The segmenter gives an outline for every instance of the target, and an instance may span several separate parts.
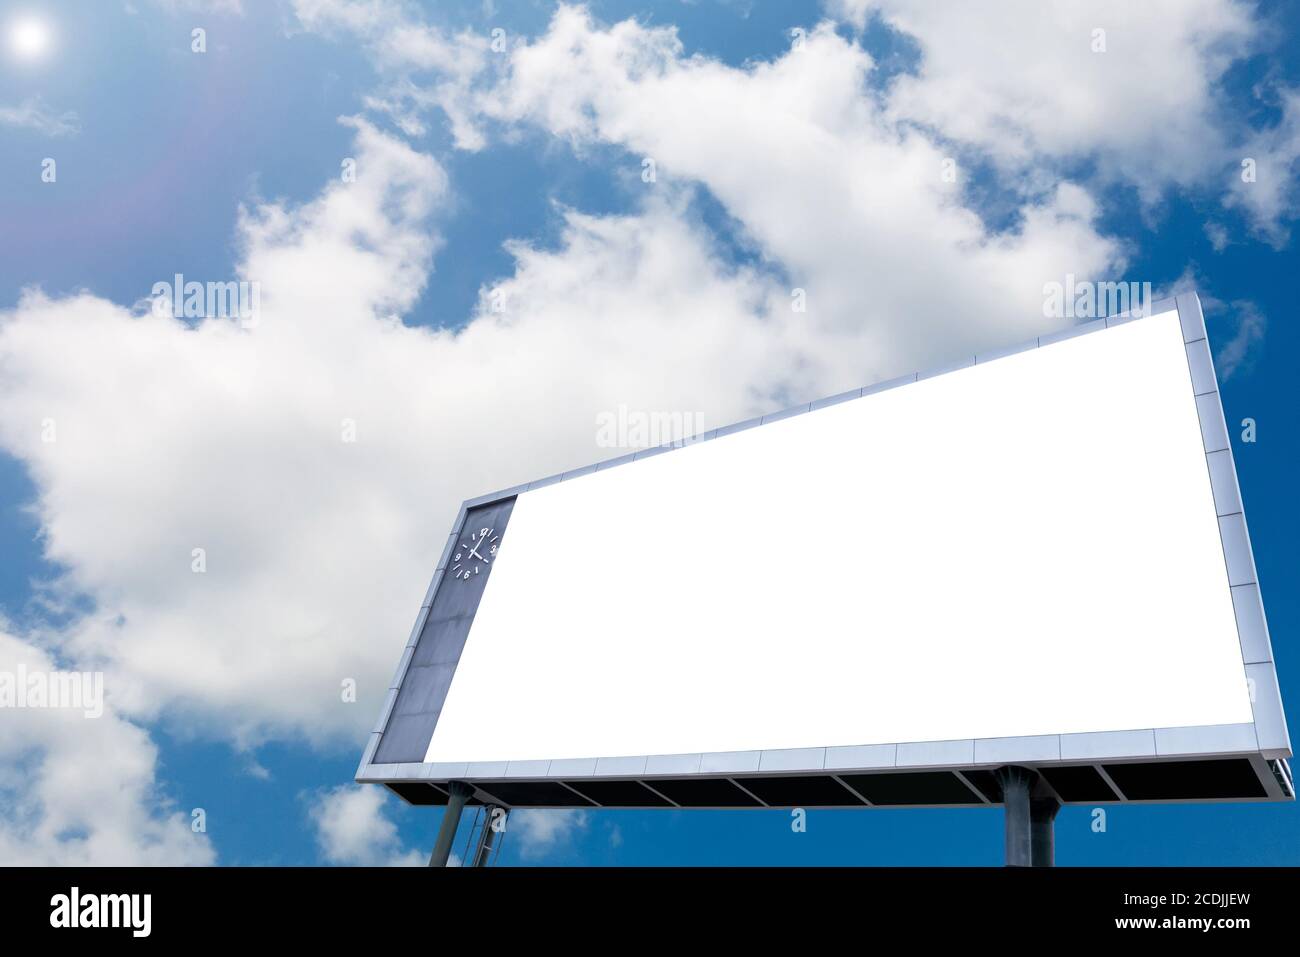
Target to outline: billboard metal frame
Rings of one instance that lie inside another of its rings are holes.
[[[677,443],[639,451],[465,501],[460,508],[355,776],[358,782],[383,783],[413,803],[446,804],[451,781],[469,783],[476,803],[513,806],[482,785],[543,783],[568,789],[574,794],[571,804],[549,802],[543,806],[602,806],[564,782],[631,781],[644,785],[651,800],[620,807],[737,807],[729,803],[680,805],[655,791],[655,780],[722,779],[753,797],[759,807],[791,805],[767,803],[744,788],[746,779],[800,776],[831,777],[860,801],[814,806],[873,806],[844,779],[845,775],[937,771],[950,772],[970,789],[970,802],[889,804],[910,807],[975,807],[1001,803],[997,795],[974,779],[1010,764],[1050,771],[1053,767],[1091,767],[1116,795],[1113,799],[1070,800],[1059,794],[1062,803],[1093,804],[1137,801],[1114,782],[1106,766],[1244,759],[1258,778],[1264,798],[1154,798],[1149,803],[1199,803],[1209,800],[1277,801],[1294,799],[1294,786],[1287,760],[1292,752],[1231,447],[1199,298],[1188,293],[1154,303],[1142,314],[1095,319],[1009,348],[968,356],[962,360],[706,432]],[[1253,694],[1251,723],[991,738],[755,751],[465,763],[373,763],[402,684],[469,512],[547,486],[772,422],[943,374],[1175,310],[1181,326],[1191,389],[1196,405],[1245,671]],[[411,787],[428,785],[433,800],[413,800]]]

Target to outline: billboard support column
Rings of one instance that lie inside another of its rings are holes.
[[[451,781],[448,788],[450,797],[441,824],[434,848],[429,861],[428,867],[446,867],[449,859],[456,832],[464,808],[474,789],[467,782]]]
[[[1030,807],[1031,860],[1034,867],[1054,867],[1054,819],[1061,806],[1060,802],[1053,796],[1044,795],[1031,797]]]
[[[484,867],[488,866],[497,841],[498,829],[504,830],[505,822],[508,810],[498,805],[488,805],[484,825],[478,841],[473,863],[474,867]]]
[[[1032,769],[1018,766],[1005,766],[997,769],[995,775],[1002,791],[1005,820],[1005,865],[1027,867],[1033,865],[1032,850],[1031,806],[1030,794],[1038,776]]]

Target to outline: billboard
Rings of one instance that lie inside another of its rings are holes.
[[[1008,762],[1038,767],[1064,801],[1289,799],[1289,745],[1229,442],[1198,302],[1193,294],[1156,305],[1146,317],[1099,320],[1023,345],[715,431],[678,447],[649,450],[466,503],[451,535],[357,778],[382,782],[415,803],[442,803],[450,780],[471,781],[481,801],[516,806],[839,806],[997,803],[991,770]]]

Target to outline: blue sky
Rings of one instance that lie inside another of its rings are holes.
[[[896,4],[593,3],[584,9],[539,3],[32,1],[0,8],[0,505],[0,656],[106,671],[111,713],[91,736],[35,714],[0,735],[0,776],[0,860],[278,864],[410,862],[430,847],[439,812],[402,806],[348,785],[456,504],[463,498],[597,458],[591,417],[613,406],[698,410],[716,425],[1057,328],[1041,314],[1041,286],[1066,275],[1200,290],[1230,423],[1255,418],[1259,441],[1234,445],[1285,701],[1300,695],[1300,660],[1292,651],[1300,607],[1288,585],[1299,529],[1289,479],[1300,452],[1290,313],[1300,136],[1300,12],[1284,4],[1217,1],[1047,10],[1018,2],[969,24],[953,10],[923,15]],[[525,817],[509,832],[500,860],[512,864],[993,864],[1001,862],[1001,813],[978,811],[810,811],[807,833],[792,833],[787,812],[603,812]],[[1300,864],[1300,818],[1291,804],[1110,808],[1107,833],[1093,833],[1088,809],[1066,808],[1058,819],[1058,860],[1078,864]],[[241,339],[216,318],[148,320],[142,300],[176,273],[205,282],[242,278],[262,283],[267,323]],[[46,24],[49,49],[23,57],[9,41],[25,16]],[[913,174],[947,156],[962,172],[951,189]],[[338,447],[339,419],[360,422],[356,449]],[[791,287],[807,288],[811,313],[788,317]],[[358,158],[358,191],[340,188],[340,163]],[[211,572],[191,574],[191,547],[207,549]],[[80,801],[67,798],[68,780],[98,781]],[[35,436],[48,416],[61,439],[44,447]],[[191,831],[193,808],[207,811],[207,831]],[[657,182],[641,180],[645,157],[657,160]],[[1106,29],[1106,51],[1089,50],[1095,27]],[[57,161],[56,182],[41,181],[43,159]],[[1248,156],[1260,173],[1250,184],[1238,172]],[[191,51],[194,28],[206,30],[206,52]],[[467,390],[487,376],[485,405]],[[337,700],[351,678],[358,700]]]

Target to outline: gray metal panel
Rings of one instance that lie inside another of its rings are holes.
[[[1039,340],[1036,338],[1027,342],[986,352],[975,354],[975,365],[985,364],[995,360],[1039,348]]]
[[[602,471],[625,464],[629,463],[635,460],[638,452],[634,451],[602,462],[597,465],[597,471]]]
[[[1003,737],[997,738],[974,739],[974,763],[981,764],[1018,762],[1055,761],[1060,759],[1060,740],[1058,735],[1042,735],[1038,736]]]
[[[713,437],[718,438],[741,431],[756,427],[762,424],[762,417],[759,416],[715,430]]]
[[[597,759],[561,759],[551,760],[549,774],[554,777],[581,777],[592,776],[596,773]]]
[[[1232,597],[1244,663],[1251,664],[1272,661],[1271,644],[1258,584],[1252,583],[1231,588]]]
[[[759,771],[793,771],[824,768],[826,748],[804,748],[793,749],[766,750],[760,754]]]
[[[1200,339],[1185,344],[1194,393],[1198,395],[1218,391],[1217,382],[1212,358],[1207,339]]]
[[[619,776],[638,776],[644,774],[648,758],[644,756],[625,756],[619,757],[598,758],[596,768],[596,775]]]
[[[411,714],[409,715],[394,715],[390,718],[378,746],[374,761],[378,763],[400,763],[398,759],[409,755],[421,757],[425,754],[437,718],[437,714]]]
[[[500,778],[505,776],[509,763],[505,761],[491,761],[489,762],[470,762],[467,767],[466,778]]]
[[[976,364],[976,359],[973,354],[950,362],[944,365],[917,374],[916,379],[918,380],[936,377],[942,375],[970,367]]]
[[[399,688],[402,680],[405,675],[414,652],[414,649],[410,647],[405,647],[403,653],[393,677],[390,681],[389,688],[394,689]]]
[[[1195,397],[1205,451],[1209,453],[1229,448],[1230,444],[1226,425],[1218,393],[1214,392]]]
[[[700,772],[702,754],[694,754],[659,755],[647,757],[646,774],[651,775],[667,775],[696,774]]]
[[[508,762],[504,777],[511,778],[519,777],[526,778],[544,778],[548,775],[551,762],[547,760],[535,760],[513,761]]]
[[[416,648],[412,661],[413,665],[449,664],[453,665],[459,661],[472,624],[472,618],[466,615],[442,620],[429,620],[426,624]]]
[[[829,770],[862,770],[894,767],[896,762],[897,744],[886,745],[872,745],[831,747],[826,749],[825,768]]]
[[[379,732],[372,732],[368,737],[356,775],[358,781],[367,772],[367,768],[371,764],[373,757],[381,736]]]
[[[779,412],[764,415],[761,420],[760,424],[767,424],[804,413],[810,411],[811,403],[806,403],[783,410]]]
[[[483,573],[466,581],[448,576],[435,576],[436,587],[429,605],[421,614],[424,619],[417,641],[405,649],[392,685],[398,691],[374,758],[379,763],[420,763],[424,758],[470,627],[491,570],[490,561],[483,565]],[[489,527],[503,535],[515,500],[509,497],[474,509],[462,508],[458,518],[457,533],[449,537],[452,564],[467,539],[470,521],[476,527]]]
[[[1275,669],[1272,662],[1246,665],[1247,677],[1253,690],[1253,708],[1256,732],[1260,751],[1267,757],[1290,757],[1291,747]]]
[[[1061,760],[1093,760],[1132,757],[1154,756],[1156,752],[1155,733],[1153,729],[1060,734]]]
[[[761,758],[761,751],[747,751],[743,752],[724,752],[704,753],[701,758],[700,769],[701,773],[745,773],[758,771]]]
[[[863,397],[891,390],[900,386],[916,382],[918,379],[918,374],[914,372],[909,374],[864,387],[861,392]]]
[[[1231,450],[1226,449],[1207,454],[1207,460],[1216,510],[1216,514],[1220,516],[1242,512],[1243,508]]]
[[[386,694],[381,710],[379,718],[374,727],[372,733],[381,733],[393,710],[397,697],[397,691],[394,689],[389,689]]]
[[[484,505],[496,503],[507,498],[513,498],[529,489],[528,482],[510,488],[475,497],[466,501],[463,506],[466,511],[478,508]]]
[[[435,713],[440,712],[450,686],[455,666],[454,664],[431,664],[433,665],[415,666],[408,669],[394,713],[403,715],[431,712]]]
[[[1151,303],[1148,310],[1142,315],[1131,317],[1134,318],[1142,318],[1146,316],[1152,316],[1161,315],[1167,312],[1176,311],[1177,307],[1177,302],[1175,297],[1167,297]]]
[[[1177,728],[1155,729],[1157,754],[1162,756],[1190,754],[1198,755],[1226,752],[1250,752],[1258,749],[1255,725],[1251,723]]]
[[[559,483],[563,479],[563,474],[557,474],[533,481],[528,484],[527,491],[531,491]]]
[[[634,460],[639,461],[643,459],[674,450],[678,446],[672,445],[663,445],[637,451],[634,455]]]
[[[1236,586],[1257,582],[1255,567],[1243,513],[1235,514],[1222,516],[1218,519],[1228,572],[1230,586]]]
[[[862,388],[857,388],[849,391],[815,401],[810,404],[810,411],[812,411],[861,397],[862,392]]]
[[[450,558],[453,553],[459,531],[459,520],[457,526],[457,531],[453,532],[448,535],[436,569],[440,571],[446,567]],[[425,604],[431,603],[433,589],[432,584],[428,596],[427,594]]]
[[[1200,301],[1195,292],[1180,294],[1175,297],[1177,310],[1185,342],[1192,342],[1206,337],[1206,329]]]
[[[432,762],[422,765],[422,776],[429,777],[434,779],[455,780],[465,778],[468,772],[468,762]]]
[[[962,766],[974,764],[974,739],[912,743],[899,743],[897,752],[896,767],[944,766],[949,765]]]

